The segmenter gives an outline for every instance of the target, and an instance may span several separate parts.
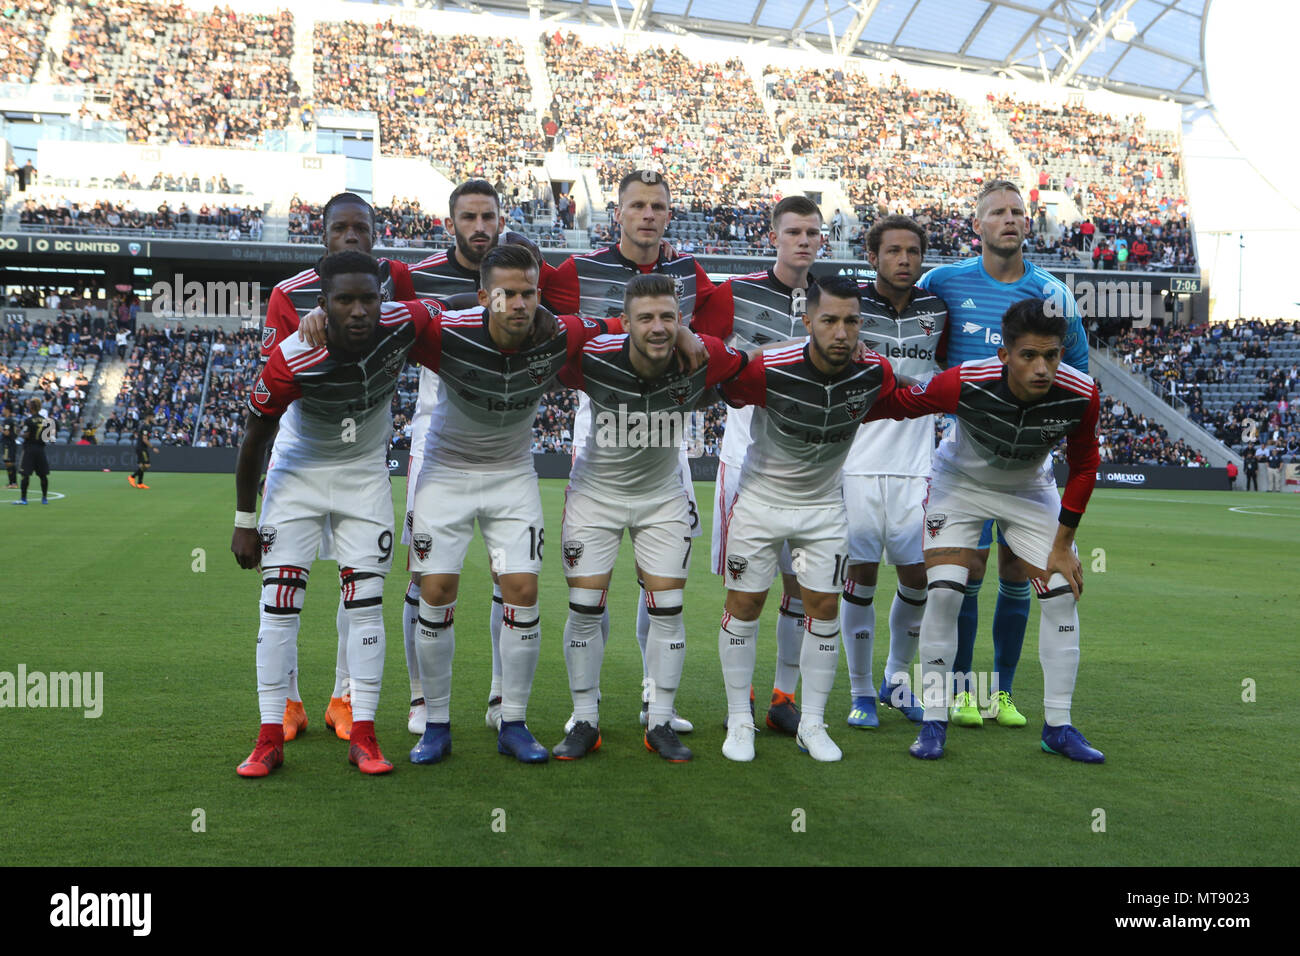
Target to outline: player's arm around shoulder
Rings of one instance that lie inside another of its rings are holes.
[[[737,375],[719,385],[718,392],[729,406],[736,407],[750,405],[766,407],[767,387],[766,365],[768,358],[764,350],[757,350],[746,355],[746,363]]]
[[[959,366],[937,374],[924,383],[909,383],[896,379],[891,373],[888,391],[882,385],[882,390],[865,417],[864,422],[890,418],[897,420],[922,417],[938,412],[956,412],[961,387],[960,370]]]
[[[253,569],[260,565],[260,539],[256,522],[256,492],[258,479],[267,447],[278,431],[279,415],[269,415],[250,408],[245,425],[245,433],[239,449],[236,467],[236,488],[237,504],[231,550],[242,569]]]

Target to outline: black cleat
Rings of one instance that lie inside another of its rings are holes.
[[[676,732],[672,729],[669,723],[664,723],[647,731],[644,738],[645,745],[648,751],[656,752],[663,758],[671,762],[686,762],[691,760],[693,756],[692,751],[680,742]]]
[[[767,727],[790,736],[795,736],[798,731],[801,714],[794,701],[793,695],[784,694],[774,689],[770,706],[766,716],[766,723]]]
[[[594,727],[587,721],[577,721],[562,742],[553,748],[552,753],[559,760],[575,760],[599,749],[602,741],[598,727]]]

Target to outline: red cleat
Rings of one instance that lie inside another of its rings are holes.
[[[375,738],[372,721],[354,722],[349,753],[349,762],[356,765],[363,774],[383,774],[393,771],[393,764],[384,757]]]
[[[256,744],[250,756],[237,767],[237,774],[243,777],[264,777],[283,764],[283,724],[263,724]]]
[[[294,701],[286,701],[286,707],[283,720],[284,734],[285,741],[291,741],[307,729],[308,720],[302,700]]]

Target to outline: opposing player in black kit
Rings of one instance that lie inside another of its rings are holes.
[[[20,423],[13,415],[10,407],[6,405],[0,418],[0,444],[3,448],[3,458],[8,477],[8,489],[18,489],[17,478],[17,439]]]
[[[42,414],[40,400],[34,397],[28,401],[29,415],[23,426],[23,446],[20,499],[14,504],[27,505],[27,493],[33,471],[39,477],[42,493],[41,504],[48,504],[48,477],[50,470],[44,446],[53,442],[55,437],[55,422]]]
[[[137,470],[127,479],[132,487],[149,490],[150,486],[144,484],[144,472],[150,468],[150,451],[157,453],[158,448],[151,443],[154,415],[150,412],[140,422],[136,432],[135,449],[137,460]]]

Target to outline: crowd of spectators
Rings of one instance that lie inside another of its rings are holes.
[[[179,4],[163,5],[137,0],[75,0],[69,42],[56,75],[65,84],[100,86],[111,90],[110,115],[126,122],[130,139],[137,142],[252,147],[264,130],[282,128],[288,123],[297,100],[298,87],[289,70],[293,46],[293,16],[285,10],[274,14],[237,13],[228,7],[201,11]]]
[[[126,370],[109,419],[105,424],[103,434],[131,432],[145,415],[152,413],[164,443],[188,445],[200,406],[211,333],[195,327],[187,332],[182,327],[158,329],[147,325],[139,328],[130,343],[126,358]]]
[[[247,413],[247,402],[261,366],[259,332],[255,329],[241,329],[237,331],[215,331],[204,334],[209,338],[212,357],[207,397],[200,411],[195,447],[225,447],[238,445]],[[197,370],[197,379],[201,390],[203,370],[201,365]]]
[[[74,432],[82,427],[86,396],[90,381],[85,371],[88,362],[96,361],[101,354],[104,319],[93,320],[88,311],[75,312],[69,303],[70,309],[60,311],[50,322],[12,319],[5,321],[0,353],[7,357],[4,366],[0,366],[0,402],[17,407],[19,389],[37,392],[60,431]]]
[[[631,168],[653,168],[668,175],[675,198],[698,199],[713,204],[733,204],[747,197],[771,195],[772,169],[788,163],[747,72],[738,58],[719,63],[694,61],[676,49],[657,48],[635,53],[621,46],[594,46],[558,32],[543,38],[546,65],[554,96],[549,112],[568,151],[600,158],[593,161],[603,189],[610,189]]]
[[[171,233],[184,226],[214,226],[213,238],[260,241],[263,233],[262,209],[249,206],[202,203],[196,211],[184,202],[174,208],[166,200],[152,210],[141,210],[132,201],[120,202],[101,200],[90,203],[48,197],[25,199],[18,212],[20,226],[58,233],[91,234],[135,230]]]
[[[32,79],[39,64],[49,30],[53,0],[6,0],[0,11],[0,82],[27,82]]]
[[[532,87],[524,63],[524,49],[513,40],[462,35],[441,37],[407,25],[350,21],[346,23],[317,23],[313,36],[316,104],[350,110],[374,110],[378,115],[383,153],[429,158],[455,181],[476,177],[489,177],[521,153],[542,150],[542,133],[529,107]]]

